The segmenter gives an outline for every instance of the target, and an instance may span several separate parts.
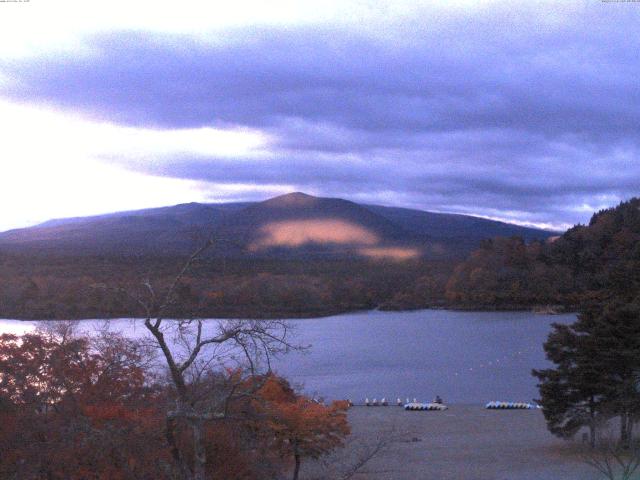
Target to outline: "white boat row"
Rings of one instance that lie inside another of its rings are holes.
[[[386,398],[383,397],[381,400],[377,400],[377,398],[374,398],[371,400],[367,397],[364,404],[366,406],[386,406],[390,405]]]
[[[374,398],[371,400],[367,397],[364,402],[364,406],[387,406],[391,403],[384,397],[380,400]],[[395,403],[398,406],[404,406],[411,403],[416,404],[420,403],[415,397],[412,402],[407,397],[405,403],[398,397]],[[348,399],[349,405],[353,406],[353,402]],[[437,400],[432,403],[438,404],[442,403]]]
[[[418,410],[439,411],[443,411],[449,409],[446,405],[439,403],[429,403],[411,402],[404,405],[404,410],[413,410],[411,411]]]
[[[411,402],[408,397],[404,403],[399,397],[396,401],[395,404],[402,407],[406,410],[428,410],[441,411],[449,408],[441,402],[439,396],[436,401],[430,403],[418,402],[415,397]],[[388,406],[389,402],[383,397],[380,401],[375,398],[371,401],[367,397],[364,402],[364,405],[368,407],[375,406]],[[349,405],[353,407],[353,402],[349,401]]]
[[[495,401],[491,401],[486,404],[485,408],[488,409],[534,409],[541,408],[540,406],[531,403],[521,402],[511,402]]]
[[[418,402],[415,397],[411,402],[408,397],[405,402],[398,397],[395,404],[402,407],[406,410],[419,410],[442,411],[447,410],[449,406],[445,405],[438,396],[435,401],[430,403],[422,402]],[[539,409],[543,407],[532,403],[523,402],[490,401],[485,406],[486,409]],[[364,402],[364,406],[387,406],[390,404],[384,396],[381,400],[374,398],[371,400],[367,397]],[[349,406],[354,406],[353,401],[348,400]]]

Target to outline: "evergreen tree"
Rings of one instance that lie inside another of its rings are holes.
[[[595,443],[596,428],[600,422],[615,415],[620,418],[620,439],[622,446],[627,447],[631,444],[633,422],[640,409],[640,393],[638,389],[640,370],[640,309],[637,304],[613,300],[603,305],[594,305],[583,309],[574,325],[554,325],[553,330],[544,346],[547,358],[555,364],[555,368],[532,371],[539,380],[540,400],[550,432],[562,437],[572,437],[581,427],[588,426],[591,433],[591,444]]]
[[[544,346],[548,359],[557,365],[554,369],[534,370],[532,374],[540,380],[539,388],[541,397],[539,402],[543,409],[548,428],[554,434],[563,438],[570,438],[583,427],[589,427],[591,445],[595,445],[596,431],[599,423],[603,420],[605,413],[604,404],[610,389],[601,373],[597,355],[587,336],[576,331],[574,325],[553,324],[554,329]]]
[[[600,309],[591,309],[581,314],[575,328],[584,334],[591,350],[596,357],[596,363],[599,368],[599,377],[608,387],[606,402],[610,411],[620,417],[620,439],[622,446],[626,448],[630,445],[634,420],[640,410],[640,392],[637,387],[640,376],[640,309],[637,304],[623,302],[619,300],[613,300]]]

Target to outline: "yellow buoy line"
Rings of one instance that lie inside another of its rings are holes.
[[[459,376],[465,371],[471,372],[483,369],[490,368],[500,367],[515,360],[521,359],[523,355],[530,353],[530,352],[539,348],[538,346],[529,346],[509,354],[483,362],[471,367],[464,368],[464,369],[453,373],[454,376]]]

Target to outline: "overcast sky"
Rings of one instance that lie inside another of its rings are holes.
[[[0,2],[0,230],[33,224],[53,217],[77,216],[193,201],[258,200],[295,190],[365,202],[475,215],[556,228],[587,221],[593,211],[640,194],[640,3],[604,1],[496,2],[288,1],[181,2],[32,0],[23,3]]]

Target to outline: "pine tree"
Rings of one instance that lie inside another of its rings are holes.
[[[584,334],[589,347],[596,357],[595,363],[599,366],[599,377],[609,386],[606,401],[611,412],[620,417],[620,440],[623,447],[627,448],[630,444],[634,419],[640,410],[640,394],[638,382],[640,378],[640,309],[637,305],[614,300],[600,308],[591,309],[581,314],[575,328]]]
[[[539,402],[543,409],[548,428],[551,432],[560,437],[567,438],[571,437],[583,427],[589,427],[591,446],[595,445],[597,427],[603,418],[604,412],[603,406],[610,388],[600,373],[597,356],[586,336],[577,332],[574,325],[553,324],[554,329],[544,346],[548,359],[556,364],[556,368],[543,370],[534,370],[532,374],[540,380],[539,388],[541,397]]]
[[[634,418],[640,411],[640,394],[638,387],[640,372],[640,309],[638,305],[617,300],[613,300],[603,305],[592,305],[583,309],[576,322],[571,325],[556,325],[544,346],[547,358],[557,366],[551,369],[532,371],[540,381],[539,388],[545,417],[550,432],[562,437],[572,437],[581,427],[588,426],[591,433],[591,444],[595,444],[596,428],[600,422],[614,416],[620,417],[620,440],[623,447],[628,447],[631,441]]]

